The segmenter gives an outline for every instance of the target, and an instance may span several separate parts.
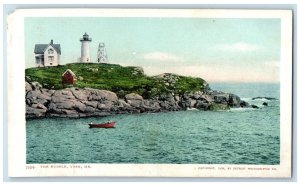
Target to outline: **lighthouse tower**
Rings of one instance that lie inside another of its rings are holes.
[[[97,62],[100,63],[107,63],[108,61],[107,52],[106,54],[105,45],[104,43],[99,43],[99,45],[97,55]]]
[[[92,40],[93,39],[88,37],[90,36],[86,33],[82,36],[84,37],[80,39],[81,45],[81,56],[80,61],[83,62],[90,62],[89,46],[89,44]]]

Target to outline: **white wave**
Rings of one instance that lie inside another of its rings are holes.
[[[240,99],[247,102],[251,105],[254,105],[260,108],[261,108],[265,107],[264,103],[268,103],[266,104],[269,105],[276,101],[276,99],[273,100],[272,98],[272,100],[264,98],[264,97],[259,98],[255,98],[255,99],[247,97],[248,98],[242,98]]]
[[[270,102],[274,100],[270,100],[265,98],[258,98],[260,99],[255,99],[252,101],[257,101]]]
[[[187,108],[187,111],[198,111],[198,109],[194,108]]]
[[[242,101],[246,101],[247,102],[252,101],[252,98],[246,97],[248,98],[241,98]]]
[[[264,102],[271,102],[275,100],[272,100],[264,98],[252,99],[254,98],[241,98],[241,100],[248,102],[254,102],[252,103],[257,102],[257,103]]]
[[[258,109],[250,108],[230,108],[228,112],[243,112],[256,110]]]

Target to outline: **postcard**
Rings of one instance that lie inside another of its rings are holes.
[[[103,177],[210,177],[291,178],[292,125],[292,10],[174,9],[18,9],[8,17],[7,43],[8,47],[8,131],[8,172],[10,177],[96,176]]]

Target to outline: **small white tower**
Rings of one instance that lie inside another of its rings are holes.
[[[97,62],[100,63],[107,63],[108,61],[107,52],[106,54],[105,44],[103,43],[99,43],[97,55]]]
[[[90,36],[86,33],[82,36],[84,37],[80,39],[81,45],[81,56],[80,61],[83,62],[90,62],[89,46],[89,44],[92,40],[93,39],[88,37]]]

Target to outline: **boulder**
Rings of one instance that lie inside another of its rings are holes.
[[[240,105],[240,107],[245,108],[245,107],[249,107],[250,106],[249,103],[245,102],[246,101],[241,100]]]
[[[44,117],[47,111],[47,109],[44,109],[29,107],[27,104],[26,109],[26,117],[29,118],[35,118]]]
[[[51,96],[55,93],[55,92],[56,91],[51,89],[47,91]]]
[[[28,82],[29,81],[30,83],[31,79],[30,76],[25,76],[25,81]]]
[[[48,101],[44,99],[32,99],[31,102],[31,104],[40,104],[45,105]]]
[[[107,101],[111,101],[114,102],[118,100],[118,99],[117,95],[113,92],[105,90],[90,89],[86,89],[86,90],[90,90],[88,91],[90,92],[88,97],[87,98],[88,101],[98,101],[103,102],[107,100]]]
[[[29,99],[35,99],[39,96],[41,95],[41,91],[39,90],[30,90],[32,91],[28,91],[26,95],[26,98]]]
[[[134,107],[138,107],[142,106],[142,100],[128,100],[127,103],[131,105],[130,106]]]
[[[38,103],[36,107],[36,108],[40,109],[44,109],[47,110],[47,108],[42,104]],[[33,106],[33,105],[32,104],[32,106]]]
[[[27,105],[31,105],[32,103],[31,99],[26,99],[26,103]]]
[[[41,90],[40,88],[41,93],[48,96],[52,96],[52,94],[56,91],[54,90],[50,90],[42,88]]]
[[[142,105],[141,104],[142,108],[144,108],[147,112],[147,110],[151,111],[155,111],[161,109],[159,102],[154,100],[143,100]]]
[[[130,93],[130,94],[125,95],[125,99],[126,101],[129,100],[143,100],[143,97],[138,94],[134,93]]]
[[[27,92],[32,90],[32,89],[31,85],[27,82],[25,82],[25,91]]]
[[[98,103],[97,108],[101,110],[110,110],[113,106],[112,102],[110,101],[106,101],[102,103]]]
[[[40,99],[47,100],[51,100],[52,99],[49,95],[48,93],[42,93],[38,95],[37,98]]]
[[[121,99],[119,99],[118,102],[118,106],[121,107],[126,107],[124,108],[128,107],[127,108],[131,107],[130,104],[129,104],[123,100]]]
[[[58,90],[53,93],[52,97],[52,101],[55,102],[67,102],[71,100],[74,100],[75,98],[70,90],[71,89],[61,89],[63,90]]]
[[[233,94],[229,94],[229,96],[228,103],[230,107],[240,107],[240,103],[241,101],[239,97]]]
[[[134,93],[130,93],[130,94],[125,95],[125,100],[129,105],[133,107],[138,108],[142,106],[143,97],[138,94]]]
[[[87,106],[79,101],[74,101],[74,109],[81,112],[85,112],[86,107]]]
[[[95,112],[96,109],[94,107],[88,106],[85,108],[85,112],[87,113],[91,113]]]
[[[193,93],[191,97],[192,98],[196,100],[200,99],[203,95],[203,92],[199,91],[198,91],[194,93]]]
[[[160,101],[159,104],[162,109],[166,110],[170,109],[170,107],[169,102],[165,101]]]
[[[190,103],[187,101],[180,101],[178,104],[181,108],[186,109],[186,108],[190,108]]]
[[[174,111],[179,109],[179,108],[178,104],[174,102],[164,101],[159,101],[159,106],[160,106],[162,110],[170,111]]]
[[[96,101],[83,101],[82,103],[86,105],[87,106],[94,107],[92,108],[97,108],[98,102]]]
[[[167,95],[162,95],[159,97],[160,103],[159,101],[160,106],[166,109],[170,108],[172,111],[173,109],[178,107],[178,100],[177,102],[172,94],[165,94]]]
[[[74,106],[75,105],[74,102],[70,101],[63,101],[61,102],[57,102],[55,103],[56,107],[56,108],[61,109],[72,109]]]
[[[49,112],[50,111],[55,111],[57,108],[56,104],[52,102],[48,105]]]
[[[171,103],[175,103],[176,102],[174,98],[171,94],[170,94],[166,96],[165,100]]]
[[[229,94],[222,93],[224,94],[218,94],[214,95],[214,101],[217,103],[227,103],[229,99]]]
[[[70,89],[75,98],[81,100],[87,100],[90,93],[88,90],[75,88],[72,88]]]
[[[197,100],[191,99],[189,101],[189,106],[191,107],[195,107],[195,106],[197,102]]]
[[[210,102],[214,102],[214,97],[212,95],[208,95],[204,94],[202,95],[197,99],[200,100]]]
[[[198,109],[204,110],[208,110],[209,103],[206,101],[197,100],[197,101],[194,107]]]
[[[38,90],[42,88],[42,85],[38,82],[31,82],[32,89],[34,90]]]
[[[62,109],[61,112],[65,115],[61,115],[61,116],[66,117],[79,117],[78,111],[77,113],[75,110]]]

